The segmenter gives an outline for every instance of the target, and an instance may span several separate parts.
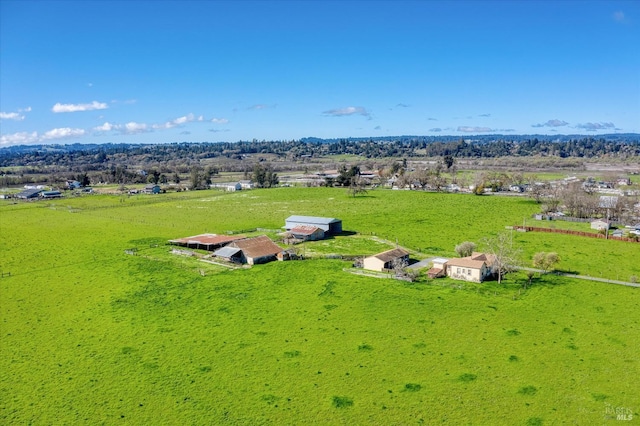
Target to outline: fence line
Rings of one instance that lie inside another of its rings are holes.
[[[529,232],[538,232],[555,233],[573,235],[601,239],[605,239],[621,241],[634,242],[638,243],[640,240],[633,238],[612,236],[610,235],[608,236],[604,234],[587,232],[581,231],[570,230],[556,229],[536,227],[516,225],[512,227],[515,230],[519,230]]]

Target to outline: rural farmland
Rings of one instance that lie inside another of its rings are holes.
[[[640,296],[637,288],[567,278],[550,274],[537,276],[526,290],[524,272],[509,273],[504,282],[464,283],[446,278],[431,281],[423,273],[414,283],[349,274],[353,261],[336,258],[370,255],[399,245],[409,250],[414,261],[433,256],[453,257],[455,244],[492,237],[538,212],[538,204],[526,198],[406,191],[373,190],[354,198],[339,188],[275,188],[240,192],[196,191],[150,195],[93,195],[28,203],[0,200],[1,273],[0,418],[5,424],[152,424],[161,419],[164,424],[415,424],[448,422],[456,424],[605,424],[618,407],[637,419],[640,405],[637,391]],[[285,219],[293,214],[338,217],[343,221],[343,234],[296,247],[306,260],[279,262],[234,269],[171,253],[168,240],[201,233],[267,233],[276,243]],[[510,232],[525,259],[540,251],[556,251],[561,259],[558,269],[614,280],[640,275],[639,244],[566,235]]]

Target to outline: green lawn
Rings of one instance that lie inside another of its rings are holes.
[[[289,214],[334,216],[343,219],[345,230],[359,233],[307,244],[307,251],[351,254],[387,248],[376,236],[426,254],[452,255],[455,244],[496,234],[536,210],[537,205],[522,199],[377,190],[354,200],[338,189],[283,188],[230,194],[208,191],[130,197],[92,196],[41,203],[0,204],[0,316],[0,424],[365,424],[606,424],[609,407],[629,409],[637,420],[640,406],[637,390],[640,299],[638,289],[548,276],[537,279],[530,290],[520,291],[525,276],[513,273],[500,287],[495,281],[480,285],[441,280],[411,283],[352,275],[344,271],[351,263],[338,260],[283,261],[235,271],[169,253],[165,240],[205,232],[241,231],[256,228],[279,229]],[[557,251],[563,259],[559,267],[598,276],[599,270],[615,280],[615,271],[638,275],[638,245],[550,234],[514,233],[514,239],[527,255],[540,251]],[[125,248],[139,248],[136,256],[124,254]]]

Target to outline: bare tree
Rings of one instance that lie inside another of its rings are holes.
[[[392,261],[392,270],[393,268],[395,278],[411,282],[415,281],[419,274],[417,271],[408,269],[408,262],[402,258],[398,258]]]
[[[520,263],[520,256],[521,250],[515,247],[512,240],[512,235],[503,232],[492,238],[485,239],[484,242],[487,247],[487,251],[492,255],[493,259],[492,269],[497,275],[498,283],[501,283],[502,278],[505,274],[514,270]]]

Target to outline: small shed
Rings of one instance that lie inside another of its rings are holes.
[[[239,183],[241,185],[241,189],[249,190],[250,189],[254,189],[255,187],[255,185],[253,181],[251,180],[240,180]]]
[[[363,268],[368,270],[379,271],[389,270],[393,268],[395,262],[409,262],[409,253],[407,250],[400,248],[397,248],[364,258],[363,263]]]
[[[230,262],[238,263],[242,263],[242,250],[238,248],[232,247],[223,247],[213,252],[214,256],[218,257]]]
[[[157,194],[161,192],[161,189],[159,185],[155,184],[149,184],[144,187],[141,192],[147,194]]]
[[[322,229],[315,226],[304,225],[300,225],[291,229],[289,232],[294,239],[304,241],[311,241],[320,240],[324,238],[325,233]]]
[[[591,225],[591,229],[594,229],[599,231],[602,230],[607,230],[610,228],[610,224],[607,220],[597,219],[599,220],[592,221],[590,225]]]
[[[427,272],[428,278],[435,278],[442,277],[446,275],[446,265],[449,259],[441,258],[434,258],[431,262],[432,266]]]
[[[58,198],[62,197],[62,193],[60,191],[54,190],[50,190],[52,191],[44,191],[40,193],[40,196],[43,198],[51,199],[52,198]]]
[[[320,228],[327,234],[334,235],[342,233],[342,221],[339,219],[322,217],[306,216],[292,215],[285,220],[285,229],[289,231],[298,226],[312,226]]]

